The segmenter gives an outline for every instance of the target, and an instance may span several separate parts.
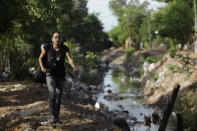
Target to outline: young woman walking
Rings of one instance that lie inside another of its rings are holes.
[[[75,65],[70,55],[68,47],[62,44],[62,36],[60,32],[54,32],[52,38],[52,45],[48,44],[50,45],[45,46],[41,53],[39,57],[39,63],[41,68],[44,73],[46,73],[46,81],[49,92],[49,105],[50,117],[48,122],[51,124],[59,123],[59,115],[61,102],[61,98],[63,90],[63,89],[65,86],[65,63],[64,65],[65,60],[65,56],[67,56],[69,62],[72,67],[75,74],[79,73],[78,72],[78,70]],[[42,60],[45,55],[47,56],[47,64],[45,65],[43,64]]]

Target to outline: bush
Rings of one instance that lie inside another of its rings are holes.
[[[147,61],[145,62],[151,63],[155,63],[162,59],[163,55],[151,55],[147,53],[145,54],[143,54],[140,58],[141,61],[143,62]]]
[[[144,70],[143,65],[141,65],[138,67],[139,73],[140,71],[140,76],[143,76],[144,74]]]
[[[153,40],[153,43],[152,41],[153,48],[155,48],[159,47],[160,44],[165,43],[162,41],[164,41],[162,37],[158,36]]]
[[[145,49],[149,49],[149,44],[146,40],[146,42],[144,42],[144,47]]]
[[[175,72],[180,72],[181,71],[181,67],[180,69],[177,65],[170,65],[169,67],[168,65],[168,70],[172,72],[172,74],[177,73]]]
[[[38,66],[39,65],[38,58],[30,58],[23,64],[28,70],[28,68]]]
[[[156,82],[159,78],[159,75],[158,74],[155,74],[151,75],[150,79],[152,82]]]
[[[87,83],[85,84],[89,84],[98,85],[101,80],[100,76],[98,72],[90,74],[89,72],[98,68],[99,62],[99,57],[95,54],[94,53],[89,51],[84,51],[79,53],[75,53],[77,52],[73,50],[77,45],[71,42],[66,42],[65,45],[67,45],[69,47],[71,55],[72,55],[73,60],[74,60],[76,65],[82,69],[79,70],[83,70],[81,74],[80,79],[81,81]],[[68,75],[72,77],[74,77],[73,72],[73,70],[70,65],[67,59],[66,58],[65,64],[67,68],[66,69]]]
[[[127,57],[131,57],[134,53],[136,50],[134,47],[130,47],[132,48],[128,48],[126,51]]]
[[[171,58],[174,58],[176,54],[177,50],[178,52],[178,47],[176,43],[172,40],[171,40],[169,44],[170,48],[168,51]]]
[[[197,101],[197,90],[192,91],[183,93],[178,97],[175,107],[176,112],[180,114],[182,114],[184,122],[184,130],[190,131],[194,131],[197,130],[197,103],[196,105]]]
[[[147,61],[149,63],[154,63],[158,62],[161,58],[158,56],[149,56],[144,60]]]

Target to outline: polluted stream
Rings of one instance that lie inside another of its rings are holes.
[[[124,88],[124,84],[121,85],[116,82],[115,81],[112,76],[113,70],[114,69],[111,69],[107,72],[106,72],[103,83],[104,92],[99,94],[97,97],[97,102],[101,104],[103,104],[108,107],[109,111],[119,111],[126,112],[128,113],[128,117],[126,117],[126,120],[129,126],[131,131],[146,131],[146,126],[142,123],[144,123],[144,116],[151,116],[154,111],[154,109],[141,104],[137,101],[142,98],[143,98],[142,89],[140,89],[137,87],[133,87],[132,85],[125,87]],[[111,99],[113,100],[106,99],[106,95],[107,96],[110,94],[115,94],[119,96],[124,99],[115,100]],[[159,125],[157,125],[151,124],[151,126],[150,131],[157,131],[159,127]],[[166,131],[171,131],[175,128],[172,127],[172,124],[168,124]],[[122,79],[118,80],[119,82],[124,83],[124,78],[127,76],[121,76]]]

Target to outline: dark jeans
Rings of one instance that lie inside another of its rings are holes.
[[[59,114],[61,102],[61,98],[63,90],[63,89],[65,86],[65,77],[57,77],[52,75],[48,75],[47,73],[46,78],[46,80],[49,92],[49,107],[50,115],[52,116],[56,116],[54,117],[59,118]]]

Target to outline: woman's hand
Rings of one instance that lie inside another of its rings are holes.
[[[74,74],[78,75],[79,72],[77,68],[74,68],[73,70]]]
[[[49,73],[50,71],[50,69],[47,69],[43,67],[43,68],[40,69],[45,73]]]

